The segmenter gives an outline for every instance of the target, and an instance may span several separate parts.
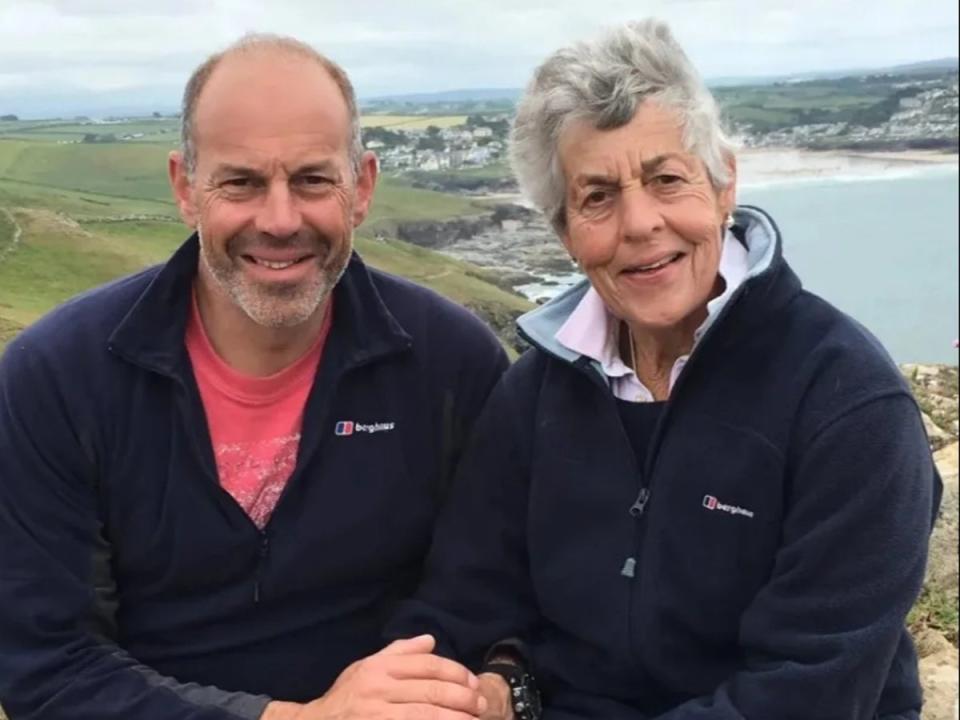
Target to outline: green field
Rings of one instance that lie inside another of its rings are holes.
[[[12,249],[11,246],[15,232],[16,226],[12,217],[5,211],[0,211],[0,255]]]
[[[32,184],[0,177],[0,207],[52,208],[59,212],[78,219],[112,217],[124,217],[132,215],[145,215],[177,218],[176,210],[171,201],[165,200],[147,200],[115,196],[107,194],[68,190],[46,185]]]
[[[172,145],[179,141],[179,118],[141,118],[116,122],[102,122],[59,120],[8,121],[0,122],[0,138],[18,138],[54,141],[80,141],[87,135],[112,135],[118,139],[124,136],[139,135],[143,137],[131,137],[128,141],[155,142]],[[466,114],[414,115],[386,113],[382,114],[371,113],[362,115],[361,121],[362,127],[385,127],[412,130],[424,129],[430,125],[446,128],[465,124]]]
[[[843,78],[816,80],[804,82],[716,88],[713,91],[727,118],[734,123],[749,123],[755,130],[766,132],[798,125],[813,123],[842,123],[851,122],[869,126],[885,121],[900,101],[898,92],[888,79]]]
[[[442,129],[463,125],[467,120],[467,115],[422,115],[364,114],[361,118],[362,127],[381,127],[393,129],[412,130],[423,130],[430,126],[434,126]]]
[[[127,143],[139,143],[146,142],[162,144],[166,147],[171,147],[177,143],[179,138],[179,120],[174,118],[144,118],[134,120],[115,122],[85,122],[50,120],[0,122],[0,139],[36,140],[65,143],[80,143],[88,136],[97,136],[101,139],[110,139]]]
[[[86,200],[70,199],[74,207],[78,201],[94,206],[96,202],[115,203],[119,200],[131,200],[126,212],[136,212],[131,208],[144,207],[144,212],[161,213],[161,209],[153,205],[142,205],[141,201],[155,201],[169,206],[171,194],[166,175],[166,160],[169,149],[158,145],[118,143],[62,145],[53,142],[0,140],[0,191],[41,199],[46,191],[81,193]],[[415,189],[393,178],[381,178],[370,222],[382,225],[395,221],[452,217],[476,212],[470,201],[451,195]],[[107,215],[91,207],[86,215]]]
[[[165,173],[166,162],[169,149],[160,145],[120,143],[100,144],[64,144],[32,141],[17,143],[14,151],[0,151],[0,165],[0,177],[42,186],[106,194],[118,197],[157,200],[169,200],[171,196]]]

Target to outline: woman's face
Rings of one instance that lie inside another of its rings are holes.
[[[611,312],[637,330],[659,330],[694,322],[693,329],[705,318],[706,302],[715,294],[725,216],[734,209],[735,166],[730,160],[731,181],[726,190],[716,193],[702,162],[683,148],[681,126],[675,114],[652,101],[643,102],[627,126],[601,131],[584,121],[572,122],[560,136],[559,155],[566,182],[566,228],[563,241]]]

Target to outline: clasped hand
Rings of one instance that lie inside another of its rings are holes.
[[[325,695],[307,704],[271,702],[260,720],[511,720],[506,684],[498,677],[484,675],[482,682],[464,666],[454,661],[432,654],[435,644],[433,636],[426,635],[408,639],[395,641],[378,653],[357,661],[346,668]]]

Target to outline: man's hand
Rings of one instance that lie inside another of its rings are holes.
[[[295,720],[304,706],[298,703],[270,701],[258,720]]]
[[[480,715],[480,720],[515,720],[514,714],[510,697],[510,689],[506,681],[501,675],[494,673],[482,673],[479,677],[479,692],[487,702],[487,709]]]
[[[456,662],[431,654],[436,642],[430,635],[396,641],[377,653],[354,663],[344,670],[330,689],[324,696],[304,706],[294,717],[298,720],[464,720],[477,720],[486,710],[487,702],[479,692],[479,680],[468,669]]]

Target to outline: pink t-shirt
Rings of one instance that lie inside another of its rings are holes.
[[[296,464],[305,404],[317,371],[332,319],[332,298],[329,302],[318,339],[305,354],[290,366],[269,377],[248,376],[231,368],[217,354],[206,336],[195,297],[184,337],[206,415],[220,482],[260,529],[264,528]]]

